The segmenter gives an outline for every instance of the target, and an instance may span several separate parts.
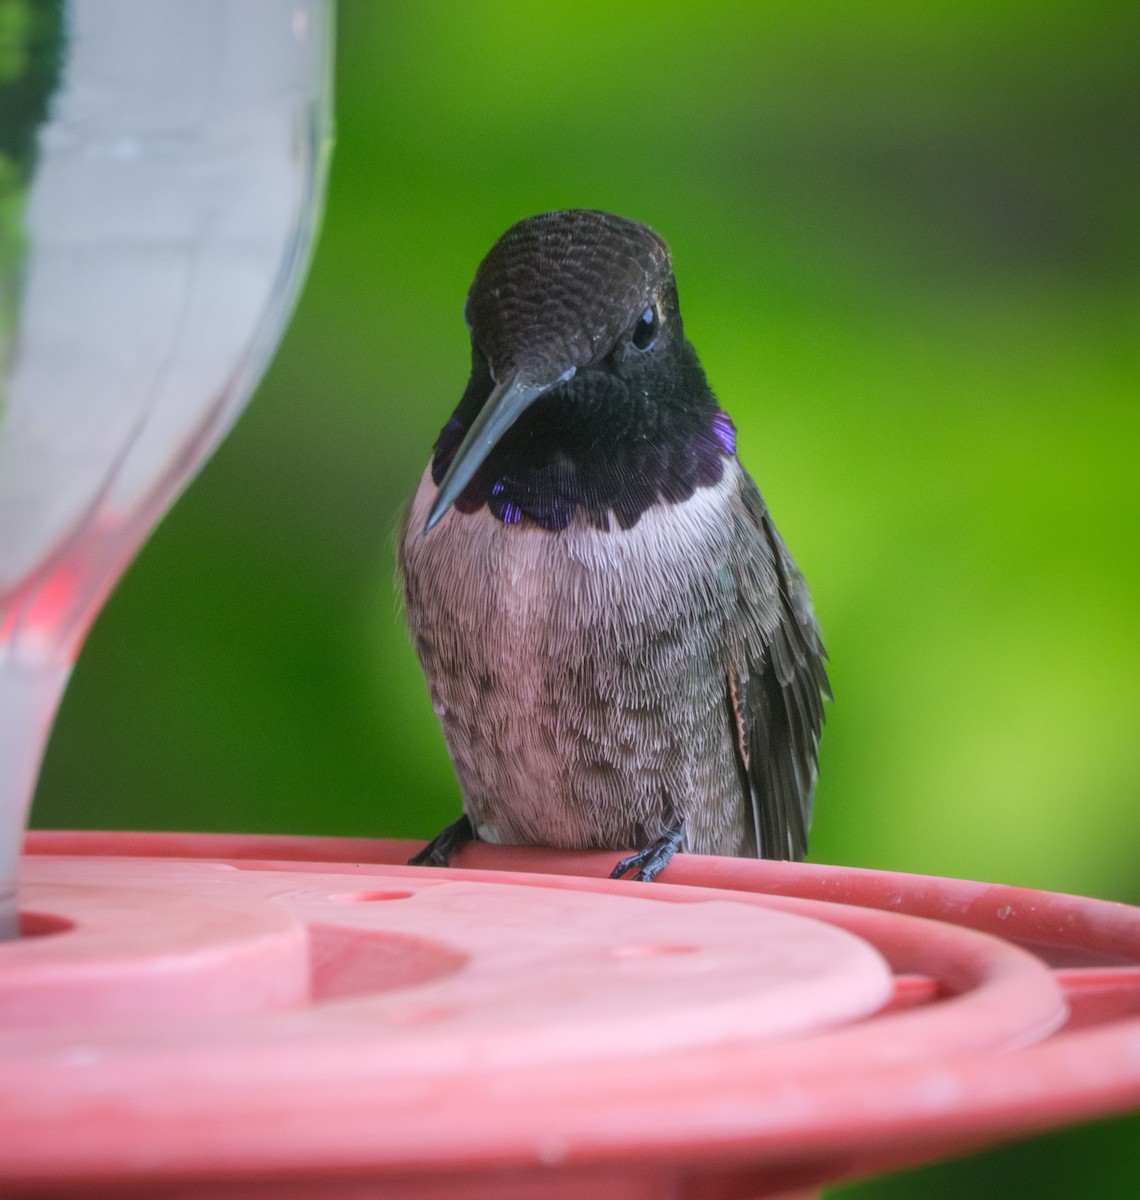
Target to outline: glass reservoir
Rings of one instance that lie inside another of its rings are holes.
[[[15,936],[18,853],[44,745],[82,639],[107,594],[154,524],[230,427],[258,382],[290,317],[315,236],[330,142],[331,0],[29,0],[22,6],[27,42],[3,62],[8,113],[0,117],[0,673],[0,938]]]

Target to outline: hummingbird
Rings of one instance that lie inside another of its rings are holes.
[[[737,459],[735,426],[714,395],[683,326],[669,250],[658,235],[641,223],[600,211],[566,209],[524,219],[503,233],[477,270],[464,307],[473,364],[465,392],[441,432],[405,517],[399,555],[407,622],[461,787],[463,814],[409,861],[438,866],[473,839],[573,849],[629,848],[611,876],[654,879],[677,852],[800,860],[806,853],[825,700],[830,698],[822,641],[805,582],[783,543],[755,484]]]

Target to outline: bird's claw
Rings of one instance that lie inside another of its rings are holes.
[[[475,832],[468,817],[465,815],[458,820],[447,826],[420,851],[408,860],[408,866],[421,866],[448,867],[451,856],[456,853],[475,838]]]
[[[643,882],[651,882],[663,871],[678,850],[682,836],[682,828],[679,826],[654,841],[640,851],[619,861],[611,873],[610,879],[618,879],[633,871],[632,880]]]

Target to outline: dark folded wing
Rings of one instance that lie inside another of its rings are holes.
[[[739,625],[728,641],[726,665],[728,705],[733,722],[742,780],[751,803],[759,857],[800,860],[806,854],[825,698],[830,698],[824,651],[805,582],[776,531],[754,482],[742,472],[741,500],[740,560],[732,565],[737,594]]]

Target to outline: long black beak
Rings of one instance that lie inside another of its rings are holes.
[[[425,535],[435,526],[463,491],[501,438],[535,400],[552,387],[570,378],[575,373],[573,367],[553,382],[536,384],[522,382],[517,375],[495,386],[458,448],[452,461],[440,484],[438,492],[424,527]]]

